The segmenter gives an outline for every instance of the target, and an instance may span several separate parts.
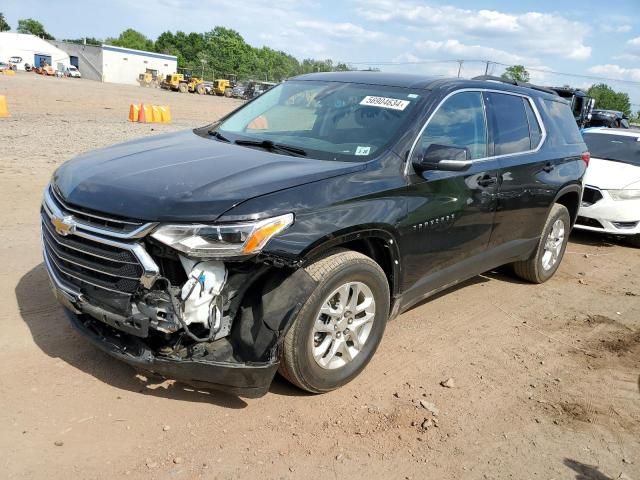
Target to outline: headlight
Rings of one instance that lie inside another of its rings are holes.
[[[608,190],[609,194],[613,200],[631,200],[640,199],[640,189],[621,189],[619,190]]]
[[[158,227],[151,235],[155,239],[185,254],[197,257],[231,257],[251,255],[260,252],[271,238],[291,225],[295,219],[292,213],[281,216],[250,222],[210,225],[202,224],[166,225]]]

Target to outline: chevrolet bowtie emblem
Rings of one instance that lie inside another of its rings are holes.
[[[57,233],[62,236],[66,236],[73,233],[75,231],[76,225],[74,221],[72,216],[65,216],[61,218],[56,216],[51,217],[51,221]]]

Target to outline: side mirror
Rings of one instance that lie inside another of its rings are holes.
[[[452,145],[431,144],[425,149],[420,157],[413,161],[414,170],[419,174],[425,171],[431,170],[446,171],[466,171],[472,164],[469,148]]]

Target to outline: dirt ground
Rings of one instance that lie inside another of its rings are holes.
[[[545,285],[535,286],[520,282],[504,272],[489,272],[418,306],[391,322],[375,358],[359,378],[340,390],[320,396],[305,395],[277,377],[270,392],[261,399],[245,400],[145,377],[95,349],[74,333],[50,292],[40,252],[38,211],[41,193],[55,167],[79,153],[138,136],[188,128],[210,122],[236,106],[238,101],[76,80],[47,78],[21,73],[14,77],[0,77],[0,95],[6,95],[12,117],[0,120],[0,200],[0,294],[4,300],[0,352],[0,476],[13,479],[128,478],[188,479],[205,478],[292,478],[575,479],[640,479],[640,251],[612,238],[574,233],[559,273]],[[174,120],[171,126],[127,123],[128,104],[140,101],[170,105]],[[453,389],[439,385],[452,377]]]

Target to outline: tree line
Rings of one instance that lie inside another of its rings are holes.
[[[105,43],[123,47],[172,55],[177,57],[179,67],[191,69],[195,75],[200,75],[208,79],[218,78],[228,74],[234,74],[240,79],[254,79],[278,81],[303,73],[351,70],[349,66],[343,63],[334,63],[331,59],[321,60],[308,58],[301,61],[286,52],[275,50],[265,46],[259,47],[250,46],[236,30],[218,26],[207,32],[203,33],[175,31],[166,31],[153,40],[133,29],[124,30],[118,37],[102,39],[87,37],[80,39],[64,39],[67,41],[97,45]],[[632,118],[631,106],[628,94],[615,91],[605,83],[592,85],[587,91],[588,95],[596,99],[596,108],[621,111]],[[18,33],[28,33],[47,39],[55,39],[39,21],[29,18],[19,20],[17,27]],[[526,82],[530,80],[530,74],[523,65],[514,65],[507,68],[501,77]],[[10,25],[6,22],[4,15],[0,12],[0,31],[10,31]],[[635,116],[636,121],[640,121],[640,110]]]

